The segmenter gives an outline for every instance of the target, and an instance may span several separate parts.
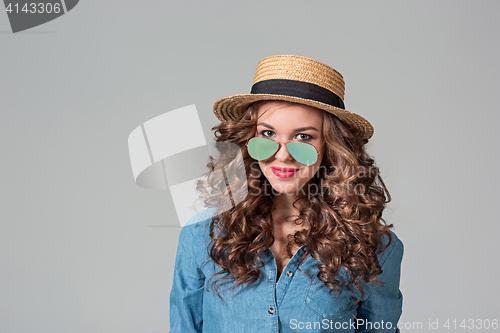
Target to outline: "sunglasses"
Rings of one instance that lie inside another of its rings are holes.
[[[256,160],[266,160],[275,154],[278,150],[280,146],[277,142],[271,139],[258,137],[253,137],[246,144],[249,155]],[[307,166],[315,164],[317,160],[319,153],[315,147],[308,143],[291,141],[286,144],[286,148],[290,155],[298,162]]]

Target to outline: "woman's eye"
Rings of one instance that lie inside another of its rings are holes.
[[[272,134],[275,132],[269,130],[265,130],[260,133],[260,134],[265,137],[269,137],[273,135]]]
[[[308,141],[314,138],[310,135],[301,133],[297,135],[298,138],[303,141]]]

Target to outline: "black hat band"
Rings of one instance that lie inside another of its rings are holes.
[[[264,94],[283,95],[295,97],[312,100],[330,105],[338,108],[345,109],[344,101],[337,95],[331,91],[318,85],[307,82],[284,79],[269,79],[271,80],[260,81],[254,84],[251,90],[251,94]]]

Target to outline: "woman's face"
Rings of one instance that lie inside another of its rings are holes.
[[[279,147],[277,152],[268,159],[259,161],[259,166],[273,188],[275,192],[294,195],[307,194],[307,189],[300,190],[311,179],[319,168],[323,157],[324,151],[322,127],[323,115],[321,110],[309,106],[281,101],[270,101],[261,105],[258,112],[258,117],[256,137],[269,138],[279,143],[282,142]],[[303,142],[313,145],[319,153],[315,164],[308,166],[300,163],[294,159],[286,149],[286,143],[289,141]],[[293,168],[295,172],[280,172],[280,168]]]

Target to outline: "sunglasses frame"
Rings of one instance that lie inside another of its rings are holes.
[[[315,156],[319,157],[319,152],[315,145],[309,143],[291,140],[282,140],[278,141],[268,138],[257,137],[254,137],[247,139],[245,146],[248,152],[248,144],[251,139],[258,138],[270,140],[276,142],[278,145],[278,149],[271,156],[266,159],[268,159],[275,155],[281,148],[281,145],[284,144],[287,151],[290,156],[295,160],[300,163],[304,165],[306,165],[296,160],[293,156],[288,150],[289,149],[285,146],[289,143],[292,142],[296,142],[310,145],[311,146],[315,149],[317,155]],[[325,141],[323,140],[321,147],[324,145]],[[264,160],[260,160],[258,161],[262,161]]]

